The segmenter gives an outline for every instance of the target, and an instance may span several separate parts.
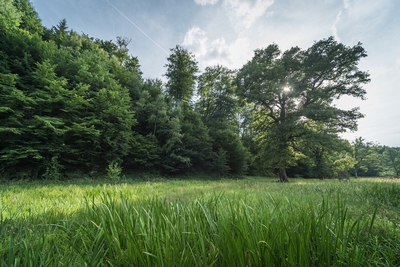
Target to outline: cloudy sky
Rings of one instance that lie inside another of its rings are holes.
[[[400,146],[400,0],[394,0],[67,0],[31,0],[43,23],[47,27],[57,25],[59,21],[65,18],[70,29],[104,40],[115,40],[117,36],[132,38],[129,48],[131,54],[138,57],[145,78],[161,78],[165,71],[164,67],[170,48],[181,45],[194,53],[201,69],[220,63],[232,69],[238,69],[252,58],[254,50],[276,42],[283,51],[295,45],[306,49],[315,41],[332,36],[346,45],[352,46],[361,41],[369,56],[361,61],[360,69],[369,71],[372,81],[366,87],[368,100],[344,99],[337,103],[338,107],[347,108],[359,106],[366,117],[359,121],[359,130],[355,133],[344,134],[351,141],[357,136],[362,136],[367,140],[390,146]]]

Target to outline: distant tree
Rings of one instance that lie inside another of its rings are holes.
[[[126,69],[133,73],[139,74],[139,76],[142,74],[139,68],[139,63],[137,57],[130,56],[128,46],[132,40],[125,37],[118,36],[116,42],[111,41],[106,41],[99,39],[95,39],[94,43],[98,45],[102,49],[107,52],[110,58],[115,57],[118,61],[120,66],[122,66]]]
[[[128,53],[129,51],[128,46],[131,42],[131,39],[124,37],[118,36],[117,39],[117,44],[118,48],[114,54],[119,60],[122,67],[129,59],[130,59],[130,57]]]
[[[133,127],[135,142],[129,154],[126,158],[126,162],[131,167],[143,170],[155,169],[159,170],[161,150],[161,148],[169,137],[167,133],[169,129],[169,121],[171,118],[170,109],[166,102],[164,95],[162,93],[162,82],[157,79],[149,79],[144,81],[139,93],[139,99],[135,99],[133,102],[133,109],[135,113],[135,119],[137,120],[137,124]]]
[[[169,108],[166,102],[165,97],[162,93],[162,82],[157,79],[149,79],[144,82],[138,100],[134,102],[134,107],[135,113],[138,123],[135,127],[135,130],[139,133],[143,135],[152,134],[150,135],[157,136],[158,134],[159,127],[163,127],[166,122],[170,117],[168,113],[169,112]]]
[[[199,113],[202,119],[207,126],[214,129],[229,129],[235,132],[239,131],[238,113],[239,109],[238,100],[236,94],[236,86],[235,81],[236,75],[234,71],[230,70],[222,66],[218,65],[213,67],[207,67],[203,73],[198,77],[198,95],[200,98],[196,105]]]
[[[360,169],[366,171],[368,170],[368,167],[369,163],[373,162],[377,162],[377,153],[378,145],[372,142],[366,142],[364,138],[360,137],[357,137],[352,143],[352,155],[355,161],[354,170],[354,175],[356,179],[358,177],[358,173]]]
[[[102,49],[108,53],[109,58],[110,58],[116,53],[118,49],[118,45],[113,42],[114,41],[110,40],[105,41],[100,39],[95,39],[95,41],[94,42]]]
[[[400,177],[400,148],[396,147],[384,147],[384,150],[382,155],[383,165],[385,170],[384,175],[392,175],[396,177]]]
[[[211,139],[209,134],[209,130],[204,124],[201,119],[199,114],[193,110],[186,110],[183,115],[184,115],[181,124],[183,137],[182,135],[182,140],[184,147],[182,154],[190,159],[190,166],[192,166],[193,170],[197,171],[208,170],[208,164],[211,160],[211,154],[212,146]]]
[[[294,150],[293,143],[300,139],[309,131],[305,125],[310,121],[318,124],[322,124],[332,132],[343,132],[347,130],[355,130],[357,126],[357,120],[363,116],[356,107],[350,110],[341,110],[331,103],[335,100],[345,95],[364,99],[366,92],[361,85],[369,81],[369,74],[358,69],[358,61],[367,55],[360,43],[352,47],[345,47],[331,37],[314,43],[311,47],[304,51],[296,46],[282,53],[276,44],[270,45],[265,49],[257,49],[252,60],[246,64],[239,70],[237,78],[238,95],[253,106],[258,115],[255,122],[260,132],[257,138],[266,165],[278,169],[281,182],[288,182],[286,168],[295,164],[299,153]]]
[[[303,136],[292,143],[294,151],[298,151],[299,162],[301,162],[307,166],[308,172],[301,174],[306,177],[313,177],[321,179],[335,177],[337,169],[336,166],[338,165],[334,162],[347,156],[351,149],[349,142],[340,138],[336,133],[322,123],[317,124],[310,120],[303,125],[307,130],[303,135]]]
[[[13,3],[16,8],[23,14],[21,17],[21,21],[19,26],[20,28],[29,32],[32,34],[37,34],[41,36],[44,33],[45,29],[42,25],[38,14],[34,8],[29,0],[14,0]]]
[[[337,175],[339,179],[346,178],[345,175],[349,180],[348,174],[350,170],[354,167],[354,162],[355,164],[354,158],[352,158],[351,154],[344,152],[334,153],[332,156],[333,161],[332,168]]]
[[[213,166],[214,170],[218,175],[219,177],[228,175],[230,168],[228,164],[228,160],[227,158],[226,151],[221,148],[215,153],[215,155],[213,161]]]
[[[226,152],[225,156],[227,165],[229,168],[228,173],[235,175],[242,175],[246,173],[248,169],[249,161],[250,156],[248,151],[243,145],[238,134],[229,129],[221,129],[219,130],[213,130],[210,135],[213,140],[213,147],[214,155],[220,156],[221,154],[220,150],[222,149]]]
[[[105,163],[109,164],[113,162],[122,162],[123,157],[129,154],[132,148],[133,141],[132,127],[137,123],[134,117],[134,113],[131,109],[131,100],[128,91],[125,89],[120,87],[120,85],[113,80],[110,80],[108,86],[100,90],[93,99],[94,110],[96,119],[94,123],[95,128],[101,131],[99,147],[96,149],[101,156],[98,163]]]
[[[182,140],[184,135],[182,132],[182,122],[183,118],[181,106],[180,105],[173,109],[170,113],[170,118],[167,122],[167,127],[159,130],[164,138],[162,140],[160,165],[165,172],[175,174],[181,172],[188,169],[191,165],[191,160],[189,156],[185,152],[185,145]]]
[[[178,104],[182,103],[184,108],[191,107],[191,101],[194,91],[198,69],[197,61],[195,59],[194,55],[182,47],[177,45],[175,48],[171,49],[172,54],[167,58],[168,62],[165,66],[167,69],[165,75],[167,79],[166,88],[166,92],[173,106],[177,106]]]
[[[248,152],[244,147],[239,137],[239,124],[238,115],[239,109],[238,100],[236,94],[235,72],[224,67],[218,65],[213,67],[207,67],[204,72],[198,77],[198,95],[200,98],[196,104],[196,109],[200,115],[204,123],[210,130],[210,136],[213,141],[213,164],[218,164],[212,168],[218,170],[219,176],[229,174],[242,175],[247,171],[248,165]],[[226,162],[226,167],[223,166]]]
[[[59,22],[57,26],[53,26],[51,30],[52,30],[52,38],[56,43],[60,47],[63,41],[70,32],[66,30],[68,30],[67,22],[65,18]]]
[[[33,100],[28,98],[24,92],[15,87],[18,76],[14,74],[6,74],[0,73],[0,102],[2,103],[0,109],[0,155],[1,169],[5,169],[19,165],[21,158],[27,157],[27,155],[33,152],[28,149],[19,151],[19,146],[16,150],[16,144],[19,138],[24,132],[21,126],[21,121],[24,116],[24,110],[28,104]]]
[[[14,1],[15,0],[0,0],[0,30],[2,31],[6,30],[15,29],[19,27],[20,26],[22,14],[20,10],[13,5]]]
[[[40,172],[44,170],[44,165],[53,158],[62,158],[67,161],[72,150],[66,141],[66,134],[71,132],[73,123],[71,120],[76,112],[75,108],[79,109],[82,103],[79,99],[78,92],[65,89],[67,83],[66,79],[58,77],[54,71],[55,67],[46,60],[42,63],[37,63],[36,69],[29,75],[29,83],[22,84],[22,90],[12,86],[13,80],[7,79],[9,85],[3,88],[5,94],[0,94],[0,98],[5,108],[4,117],[0,116],[0,120],[4,128],[1,132],[0,137],[4,134],[4,148],[1,153],[1,157],[3,161],[2,165],[7,166],[11,169],[18,169],[23,170],[27,168],[35,169]],[[17,76],[8,75],[9,78]],[[76,158],[76,153],[72,156]]]

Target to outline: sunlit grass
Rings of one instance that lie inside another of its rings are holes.
[[[155,179],[146,181],[126,180],[111,184],[103,181],[47,182],[0,184],[0,266],[235,266],[400,266],[400,184],[399,180],[379,179],[354,179],[350,182],[293,179],[289,184],[276,183],[276,179],[254,177],[236,180],[198,180],[194,179],[178,180]]]

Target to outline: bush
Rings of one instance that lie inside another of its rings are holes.
[[[45,172],[42,176],[43,179],[48,180],[61,180],[62,176],[61,169],[62,171],[63,166],[59,164],[57,156],[53,156],[50,161],[48,161],[45,165]]]
[[[109,164],[107,170],[107,179],[108,179],[112,181],[116,181],[120,180],[121,177],[120,177],[122,170],[122,168],[117,162],[113,162]]]

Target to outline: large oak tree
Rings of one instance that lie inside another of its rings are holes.
[[[368,73],[359,70],[358,66],[359,60],[367,55],[360,43],[351,48],[335,41],[332,37],[314,43],[311,47],[306,50],[294,47],[282,53],[277,45],[273,44],[264,49],[257,49],[252,59],[239,70],[237,78],[238,95],[254,107],[255,115],[255,125],[259,131],[257,138],[261,153],[260,154],[266,166],[278,169],[281,182],[287,182],[286,168],[296,164],[296,160],[303,156],[300,151],[296,151],[296,143],[303,138],[307,138],[311,125],[316,125],[328,133],[333,135],[357,128],[357,119],[363,117],[358,108],[343,110],[334,105],[333,101],[345,95],[364,99],[366,92],[361,85],[370,81]]]

